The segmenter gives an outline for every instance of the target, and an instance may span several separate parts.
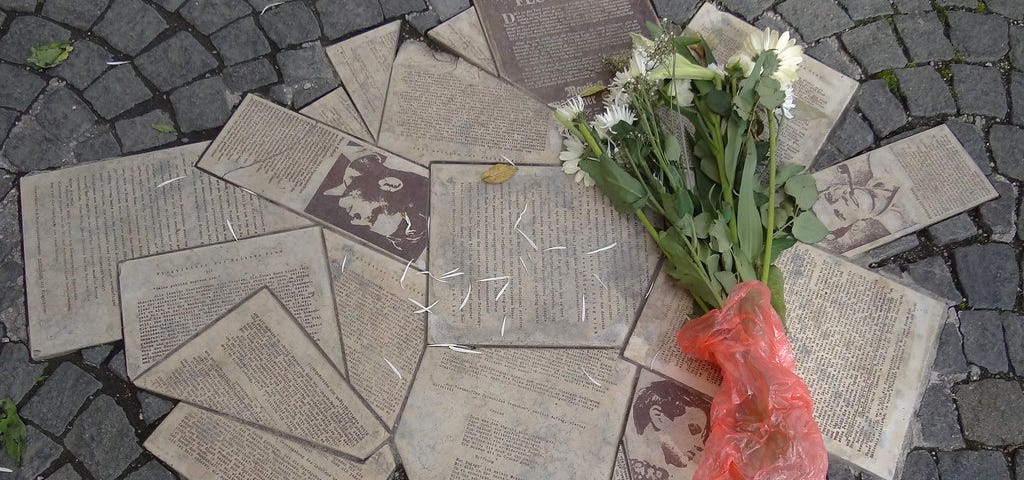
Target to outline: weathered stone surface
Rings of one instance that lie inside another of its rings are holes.
[[[393,19],[409,13],[423,11],[428,8],[424,0],[381,0],[380,2],[385,19]],[[681,3],[692,3],[693,0],[686,0]]]
[[[442,22],[462,12],[470,7],[470,0],[430,0],[430,4],[439,15]]]
[[[74,148],[74,155],[77,163],[83,163],[120,156],[122,152],[112,133],[107,130],[78,143]]]
[[[139,391],[136,395],[140,403],[144,422],[145,420],[146,424],[152,424],[168,413],[174,408],[175,404],[171,401],[144,391]]]
[[[256,12],[262,12],[264,8],[265,8],[273,4],[278,2],[278,0],[247,0],[248,2]]]
[[[839,32],[853,26],[852,20],[837,4],[830,0],[787,0],[777,6],[776,10],[791,24],[800,32],[805,41],[812,42]]]
[[[428,30],[440,24],[440,19],[437,13],[433,10],[427,10],[427,11],[410,14],[406,16],[407,21],[412,25],[415,30],[422,34],[426,34]]]
[[[866,73],[871,74],[888,69],[900,68],[906,66],[907,61],[891,26],[887,20],[883,19],[857,27],[842,34],[841,38],[848,51],[856,58]]]
[[[123,349],[108,362],[107,366],[117,377],[126,382],[129,381],[126,371],[126,363],[125,354]]]
[[[186,2],[179,10],[181,16],[203,34],[209,35],[231,22],[252,12],[251,6],[242,0],[196,0]]]
[[[1005,125],[992,125],[989,134],[989,141],[996,166],[1000,173],[1016,180],[1024,180],[1024,130],[1013,126]]]
[[[27,405],[21,412],[22,416],[28,419],[48,431],[56,435],[61,435],[69,423],[90,395],[100,388],[101,384],[87,373],[70,363],[66,362],[61,364],[53,374],[46,378],[41,388],[32,396]]]
[[[1008,52],[1008,23],[1005,17],[972,12],[948,11],[947,16],[950,28],[950,39],[955,48],[963,53],[967,61],[996,61]]]
[[[798,31],[777,13],[773,11],[767,11],[753,24],[761,30],[765,28],[770,28],[777,31],[784,32],[790,32],[791,38],[795,39],[798,44],[804,45],[804,42]]]
[[[252,17],[245,17],[236,21],[209,37],[216,47],[225,65],[231,65],[264,55],[271,51],[268,41],[256,25]]]
[[[941,7],[955,7],[976,8],[978,5],[978,0],[935,0],[936,4]]]
[[[1018,382],[991,378],[953,387],[953,391],[960,414],[964,435],[967,440],[977,441],[985,445],[994,446],[1017,444],[1024,442],[1024,416],[1020,415],[1024,408],[1024,395]],[[972,477],[957,477],[960,478],[996,478],[983,475]]]
[[[863,72],[860,67],[852,60],[848,54],[843,51],[838,42],[834,37],[830,37],[823,40],[806,51],[808,55],[820,61],[824,64],[852,78],[859,79],[863,77]]]
[[[1003,329],[1005,338],[1008,356],[1015,373],[1019,375],[1024,372],[1024,316],[1010,312],[1003,312],[1002,317]]]
[[[659,18],[667,18],[671,23],[682,24],[686,24],[690,18],[694,15],[698,7],[702,2],[699,0],[653,0],[652,3]]]
[[[885,15],[890,15],[894,12],[888,0],[838,0],[842,4],[853,20],[857,21],[869,18]]]
[[[4,85],[0,90],[0,107],[5,107],[21,111],[27,110],[31,103],[46,84],[41,78],[23,68],[12,65],[0,63],[0,85]]]
[[[728,10],[734,12],[740,16],[750,21],[756,18],[774,3],[770,0],[724,0],[719,3]]]
[[[29,13],[34,12],[37,4],[37,0],[0,0],[0,9],[16,12],[24,12]]]
[[[47,17],[62,23],[84,30],[88,30],[108,6],[109,0],[46,0],[43,6],[42,14]]]
[[[172,12],[176,11],[186,0],[152,0],[152,2],[160,6],[167,11]]]
[[[958,303],[962,298],[961,294],[955,288],[951,274],[947,267],[944,259],[940,256],[934,256],[916,262],[907,266],[907,273],[914,282],[934,294]]]
[[[916,417],[920,428],[921,437],[919,446],[934,448],[950,449],[963,448],[964,443],[959,424],[957,413],[949,387],[941,383],[933,383],[928,386],[923,395],[920,408]]]
[[[274,68],[267,59],[262,58],[231,66],[225,69],[224,74],[224,82],[232,91],[240,93],[247,92],[268,85],[272,84],[278,81],[278,75]]]
[[[1010,58],[1013,65],[1019,70],[1024,70],[1024,26],[1016,25],[1010,25],[1009,30]]]
[[[43,94],[39,101],[41,105],[35,117],[40,126],[46,130],[48,134],[59,140],[67,142],[77,137],[90,128],[94,126],[97,120],[87,104],[68,88],[60,87]]]
[[[871,80],[861,85],[856,98],[857,106],[870,123],[875,133],[880,136],[885,136],[906,124],[907,116],[899,99],[889,90],[888,85],[884,80]]]
[[[31,426],[26,426],[27,436],[24,446],[22,462],[20,466],[15,465],[5,454],[0,456],[0,465],[15,470],[15,479],[20,480],[34,479],[59,457],[62,451],[61,446],[54,442],[39,430]]]
[[[161,32],[167,28],[167,24],[157,11],[140,0],[114,0],[107,12],[96,26],[93,31],[120,51],[132,55],[136,55],[144,48]]]
[[[295,108],[300,108],[337,87],[340,84],[322,46],[318,43],[301,49],[282,51],[277,54],[277,63],[281,70],[283,77],[283,83],[272,88],[272,94],[277,101]]]
[[[1011,73],[1010,80],[1010,92],[1012,119],[1013,124],[1024,125],[1024,73],[1016,70]]]
[[[73,163],[74,156],[70,146],[63,141],[51,135],[33,118],[23,117],[11,131],[0,153],[0,159],[6,160],[8,169],[18,173],[23,173],[35,170],[56,167]]]
[[[75,471],[71,464],[66,464],[51,475],[46,480],[81,480],[81,476]]]
[[[955,258],[957,273],[969,303],[976,308],[996,308],[1008,310],[1015,307],[1020,273],[1017,265],[1015,252],[1009,244],[990,243],[981,245],[969,245],[955,249],[953,253]]]
[[[27,347],[20,343],[7,343],[0,352],[0,398],[11,398],[15,403],[19,403],[27,392],[34,386],[38,378],[43,372],[45,364],[31,363]]]
[[[998,118],[1003,118],[1008,110],[1005,90],[999,70],[995,67],[987,67],[971,65],[954,64],[950,67],[953,74],[953,85],[957,103],[961,114],[972,114],[985,115]]]
[[[911,61],[921,63],[939,60],[948,60],[954,57],[953,46],[944,34],[944,28],[936,13],[928,11],[919,13],[895,16],[895,23],[900,35],[909,53]]]
[[[99,395],[78,418],[65,439],[65,445],[85,466],[98,480],[114,479],[142,452],[134,431],[123,411],[112,398],[106,395]]]
[[[989,10],[1015,20],[1024,20],[1024,3],[1017,0],[985,0],[985,3]]]
[[[962,213],[933,225],[926,230],[936,243],[942,245],[961,241],[977,234],[978,230],[974,223],[966,213]]]
[[[894,70],[899,83],[900,89],[907,101],[909,112],[912,116],[925,117],[943,114],[956,114],[956,105],[948,88],[939,74],[931,66]]]
[[[153,126],[165,126],[175,129],[175,125],[169,114],[161,110],[153,110],[142,115],[116,122],[116,130],[122,144],[124,153],[131,153],[167,144],[175,141],[177,137],[176,132],[162,132]]]
[[[136,105],[152,97],[152,94],[135,72],[131,65],[120,65],[105,73],[84,91],[84,97],[103,118],[110,119]]]
[[[162,91],[167,92],[188,82],[217,67],[219,62],[188,32],[179,32],[158,44],[137,58],[134,62],[140,73],[148,79]]]
[[[333,0],[317,0],[316,5],[324,35],[330,40],[334,40],[354,32],[371,27],[381,22],[384,18],[380,3],[375,0],[351,0],[344,2]],[[435,2],[435,10],[437,6]]]
[[[318,39],[320,35],[320,30],[316,18],[306,4],[302,2],[289,2],[268,11],[259,17],[259,21],[267,35],[279,48],[284,48]]]
[[[0,59],[17,64],[27,64],[27,59],[31,54],[31,48],[52,43],[68,41],[70,37],[70,31],[52,22],[38,17],[28,16],[22,16],[14,19],[9,26],[7,31],[0,39]]]
[[[189,132],[209,129],[222,126],[230,116],[231,110],[240,98],[235,95],[231,94],[220,76],[216,76],[197,81],[192,84],[177,90],[169,96],[176,115],[181,132]]]
[[[127,476],[125,480],[174,480],[176,479],[175,475],[168,470],[156,460],[151,460],[136,471]]]
[[[944,124],[946,125],[965,149],[982,172],[987,175],[992,173],[992,169],[990,157],[986,149],[986,140],[981,128],[976,125],[957,120],[951,119]]]
[[[23,271],[21,248],[21,234],[19,216],[19,197],[17,189],[12,189],[0,202],[0,260],[2,264],[0,279],[0,330],[6,330],[5,336],[13,341],[27,341]],[[13,379],[15,370],[11,370],[8,374],[0,367],[0,385],[2,385],[4,376],[9,374]]]
[[[1010,472],[1005,458],[1000,452],[992,451],[956,451],[952,452],[938,452],[939,470],[940,475],[943,480],[1010,480]]]
[[[827,476],[827,480],[857,480],[856,474],[850,467],[838,462],[830,462],[828,466]]]
[[[889,243],[875,248],[862,254],[859,258],[864,258],[867,263],[876,262],[916,248],[921,244],[915,235],[907,235]]]
[[[1014,185],[1002,177],[993,175],[988,178],[1000,196],[980,206],[979,211],[979,216],[983,224],[989,228],[993,239],[1006,242],[1012,241],[1016,231],[1015,220],[1015,210],[1017,202],[1017,195]]]
[[[964,340],[964,350],[967,361],[993,373],[1003,373],[1009,371],[1009,362],[1006,351],[1000,312],[991,310],[978,310],[960,312],[960,327]]]
[[[15,122],[19,115],[18,112],[11,110],[0,108],[0,145],[6,138],[8,133],[15,123]]]
[[[110,344],[105,344],[87,348],[81,351],[82,359],[88,364],[98,366],[108,357],[114,346]]]
[[[874,142],[874,135],[870,126],[853,110],[848,110],[839,121],[829,139],[829,143],[837,148],[845,157],[850,158],[870,147]]]
[[[927,451],[921,450],[915,450],[908,454],[904,465],[903,480],[939,480],[938,471],[934,460]]]
[[[84,90],[109,67],[105,63],[112,58],[110,52],[93,42],[83,39],[75,40],[73,53],[63,63],[48,71],[65,79],[72,85],[80,90]]]

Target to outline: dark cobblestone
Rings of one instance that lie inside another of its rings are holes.
[[[159,131],[153,126],[160,125],[175,128],[175,124],[168,113],[160,110],[153,110],[137,117],[121,120],[115,123],[118,136],[121,140],[124,153],[131,153],[167,144],[175,141],[178,137],[174,132],[168,133]]]
[[[914,249],[921,244],[915,235],[907,235],[887,244],[879,246],[861,255],[868,263],[880,261]]]
[[[68,145],[48,133],[35,119],[23,117],[21,121],[12,129],[0,155],[9,164],[8,168],[15,172],[22,173],[40,169],[45,169],[74,163],[74,154]]]
[[[440,19],[436,12],[432,10],[426,10],[428,11],[411,14],[406,17],[407,21],[412,25],[415,30],[421,34],[425,34],[430,29],[440,24]]]
[[[110,344],[105,344],[87,348],[82,350],[81,354],[85,363],[96,366],[101,365],[104,360],[109,356],[114,346]]]
[[[856,480],[857,478],[856,474],[852,468],[839,462],[830,462],[828,466],[827,477],[828,480]]]
[[[945,323],[940,334],[936,357],[933,364],[933,370],[941,374],[953,376],[959,376],[965,374],[968,368],[963,352],[962,339],[956,323]]]
[[[186,2],[179,10],[181,16],[203,34],[209,35],[235,20],[251,13],[251,6],[242,0],[196,0]],[[303,2],[291,2],[300,4]]]
[[[279,102],[296,108],[300,108],[339,86],[334,69],[327,58],[324,48],[319,43],[308,47],[296,50],[285,50],[277,54],[277,63],[281,70],[283,77],[283,83],[272,88],[272,96]]]
[[[439,15],[442,22],[462,12],[470,7],[470,0],[430,0],[430,3],[433,8]],[[762,0],[742,0],[745,1],[764,1]]]
[[[798,44],[804,45],[805,43],[798,31],[787,22],[778,14],[773,11],[767,11],[755,22],[755,26],[762,30],[765,28],[770,28],[774,30],[782,32],[783,31],[790,32],[792,38],[796,40]]]
[[[671,22],[678,24],[685,24],[696,12],[701,3],[701,0],[653,0],[652,3],[659,17],[668,19]]]
[[[1019,374],[1024,373],[1024,316],[1014,313],[1008,312],[1004,312],[1002,316],[1003,329],[1006,342],[1007,351],[1011,365],[1015,373]]]
[[[990,243],[981,245],[970,245],[958,248],[954,252],[957,273],[969,303],[976,308],[996,308],[1009,310],[1015,307],[1020,273],[1017,265],[1015,252],[1009,244]]]
[[[17,480],[23,480],[34,479],[44,471],[54,461],[58,458],[62,451],[62,447],[51,440],[39,430],[31,426],[27,426],[27,436],[24,446],[22,462],[20,466],[15,466],[6,455],[0,455],[0,466],[4,466],[15,470]]]
[[[41,388],[29,401],[26,407],[19,412],[22,416],[44,429],[56,435],[61,435],[89,396],[98,390],[101,385],[98,381],[79,368],[70,363],[66,362],[61,364],[53,374],[46,378]]]
[[[52,136],[61,141],[66,142],[73,140],[95,125],[97,119],[86,103],[68,88],[61,87],[45,93],[39,100],[40,106],[35,116],[36,121]]]
[[[955,304],[962,299],[953,282],[952,276],[943,258],[939,256],[934,256],[916,262],[907,266],[907,273],[914,282],[934,294],[946,299],[953,300]]]
[[[121,350],[108,362],[107,366],[110,370],[114,374],[123,381],[128,382],[129,380],[127,375],[125,355],[123,350]]]
[[[931,66],[895,70],[901,92],[906,98],[910,115],[920,117],[926,117],[943,114],[956,114],[956,104],[945,83],[939,74]]]
[[[113,0],[111,6],[93,31],[108,42],[115,48],[130,55],[136,55],[144,48],[161,32],[167,28],[167,24],[157,11],[139,0]]]
[[[920,63],[938,60],[950,60],[955,54],[953,46],[944,34],[944,27],[935,13],[930,11],[904,15],[895,16],[896,27],[908,50],[911,61]]]
[[[960,114],[975,114],[1001,118],[1008,112],[1006,95],[1000,72],[997,68],[968,65],[955,64],[950,67],[953,75],[953,85]]]
[[[1013,126],[1005,125],[992,125],[989,134],[989,141],[996,166],[1000,173],[1016,180],[1024,180],[1024,130]]]
[[[135,64],[141,74],[147,78],[163,92],[167,92],[188,82],[217,67],[219,62],[190,34],[186,32],[178,32],[171,37],[156,45],[145,53],[136,58]]]
[[[73,27],[85,30],[90,28],[108,6],[109,0],[46,0],[41,11],[43,15],[56,21]]]
[[[74,155],[77,163],[81,163],[119,156],[122,152],[112,133],[108,132],[102,132],[77,144],[74,149]]]
[[[246,17],[234,22],[210,37],[217,49],[225,65],[231,65],[264,55],[271,51],[268,41],[251,17]]]
[[[985,0],[985,4],[990,11],[1000,14],[1014,20],[1024,20],[1024,4],[1018,0]]]
[[[920,428],[920,446],[932,448],[953,449],[965,447],[959,424],[956,408],[949,387],[941,383],[933,383],[928,386],[923,395],[920,408],[916,418]]]
[[[872,128],[877,135],[884,137],[906,124],[907,116],[900,101],[889,89],[887,83],[883,80],[872,80],[861,84],[856,99],[858,108],[864,115],[870,123]]]
[[[21,67],[0,63],[0,85],[4,86],[0,90],[0,107],[5,107],[21,111],[27,110],[37,95],[45,86],[46,82],[34,74]]]
[[[844,116],[838,122],[828,142],[836,147],[841,154],[850,159],[857,154],[865,150],[874,143],[874,135],[871,128],[861,117],[856,111],[848,110]]]
[[[114,68],[104,74],[84,91],[84,97],[102,117],[109,119],[114,117],[128,109],[152,97],[152,94],[135,72],[131,65],[122,65]]]
[[[979,216],[983,225],[987,226],[993,239],[1006,242],[1012,241],[1016,231],[1015,220],[1015,210],[1017,202],[1017,194],[1014,185],[1002,177],[992,176],[988,178],[1000,197],[980,205]]]
[[[991,378],[954,387],[953,391],[962,422],[965,439],[976,441],[989,446],[1007,445],[1024,443],[1024,416],[1020,415],[1024,408],[1024,395],[1018,382]],[[996,478],[983,475],[968,477],[955,477],[967,479]]]
[[[888,0],[839,0],[853,20],[858,21],[874,17],[885,15],[890,15],[894,12]]]
[[[842,34],[841,38],[848,51],[856,58],[866,73],[871,74],[884,70],[905,67],[908,59],[904,56],[892,27],[887,20],[882,19],[853,29]]]
[[[51,475],[46,480],[81,480],[81,477],[74,469],[70,464],[66,464]]]
[[[854,79],[859,79],[863,77],[863,71],[841,48],[838,41],[834,38],[829,37],[823,40],[806,51],[808,55],[818,60],[824,64]]]
[[[229,117],[233,106],[237,103],[238,97],[231,94],[220,76],[200,80],[173,92],[170,97],[181,131],[185,133],[219,127],[225,123]]]
[[[1006,54],[1009,48],[1008,43],[1008,23],[1004,17],[971,12],[951,11],[947,13],[950,30],[950,39],[955,48],[963,53],[968,61],[994,61]]]
[[[904,480],[939,480],[937,467],[935,462],[928,452],[921,450],[917,450],[909,453],[907,457],[902,478]]]
[[[39,376],[43,373],[45,365],[30,363],[28,348],[19,343],[8,343],[0,351],[0,398],[11,398],[15,403],[19,403],[25,395],[36,383]]]
[[[1013,124],[1024,125],[1024,73],[1017,71],[1013,71],[1011,75],[1010,87],[1010,91],[1012,119]]]
[[[800,32],[805,41],[814,42],[820,39],[834,34],[853,26],[852,20],[839,6],[830,0],[787,0],[777,6],[776,10],[791,24]]]
[[[755,19],[774,3],[770,0],[722,0],[721,4],[727,9],[736,13],[740,16],[749,20]]]
[[[174,474],[169,471],[157,461],[153,460],[142,466],[142,467],[125,478],[125,480],[175,480],[176,478]]]
[[[960,328],[963,336],[965,356],[968,362],[993,373],[1005,373],[1009,371],[1009,362],[1006,351],[1001,319],[998,311],[988,310],[980,311],[965,311],[960,313]]]
[[[381,0],[381,5],[384,17],[389,20],[397,18],[409,13],[422,11],[428,8],[424,0]],[[686,0],[681,3],[694,3],[693,0]]]
[[[142,451],[138,444],[134,430],[128,421],[123,410],[108,395],[99,395],[78,418],[64,440],[66,446],[98,480],[115,479]]]
[[[0,108],[0,144],[6,139],[8,133],[19,115],[18,112],[11,110]]]
[[[18,213],[19,198],[18,189],[11,190],[0,202],[0,261],[9,267],[8,271],[13,270],[17,278],[3,278],[2,288],[0,296],[0,331],[6,330],[6,337],[15,341],[26,339],[25,303],[22,258],[20,245],[21,233]]]
[[[966,213],[962,213],[933,225],[926,230],[935,242],[941,245],[962,241],[975,235],[979,232],[976,226]]]
[[[137,393],[137,397],[140,403],[143,419],[147,425],[151,425],[169,413],[174,408],[175,404],[171,401],[147,392],[141,391]]]
[[[263,86],[270,85],[278,81],[278,75],[274,68],[268,60],[264,58],[260,58],[249,62],[243,63],[226,68],[224,74],[224,81],[228,88],[235,92],[240,93],[247,92]]]
[[[383,20],[383,12],[380,4],[375,0],[351,0],[344,2],[340,2],[333,0],[317,0],[316,5],[324,35],[331,41],[377,24]]]
[[[1010,474],[1006,460],[1000,452],[990,451],[956,451],[952,452],[938,452],[939,470],[940,475],[943,480],[1010,480]]]
[[[976,125],[963,122],[959,120],[949,120],[945,124],[951,131],[975,162],[983,173],[987,175],[992,172],[991,161],[990,157],[986,150],[986,141],[981,128]]]
[[[14,19],[10,24],[7,31],[0,39],[0,59],[17,64],[26,64],[31,52],[32,47],[58,42],[68,41],[71,35],[70,31],[50,21],[38,17],[28,16],[22,16]]]
[[[86,40],[76,40],[74,44],[73,54],[64,62],[49,72],[67,80],[71,85],[80,90],[84,90],[105,71],[109,68],[105,63],[113,57],[108,51],[96,43]]]
[[[260,23],[269,38],[280,48],[285,48],[318,39],[320,35],[320,29],[316,18],[306,4],[302,2],[288,2],[268,11],[259,17]]]
[[[21,12],[30,13],[34,12],[37,4],[37,0],[0,0],[0,9],[16,12]]]
[[[152,0],[152,2],[160,6],[165,10],[169,12],[173,12],[179,9],[180,7],[186,0]]]

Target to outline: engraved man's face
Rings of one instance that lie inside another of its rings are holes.
[[[338,197],[338,206],[347,212],[351,225],[367,226],[373,232],[383,236],[392,236],[398,233],[404,219],[401,212],[393,212],[387,201],[388,195],[400,191],[404,186],[403,181],[395,176],[384,176],[376,179],[360,170],[363,169],[372,170],[374,162],[381,163],[378,157],[373,158],[363,157],[351,163],[344,173],[342,184],[325,191],[324,195]],[[380,166],[376,165],[379,171]]]
[[[708,421],[708,416],[704,411],[698,408],[687,408],[685,412],[673,418],[665,414],[660,406],[656,405],[650,408],[651,423],[661,439],[661,445],[666,464],[688,470],[694,470],[699,461]]]

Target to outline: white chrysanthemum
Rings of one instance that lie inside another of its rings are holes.
[[[795,101],[795,95],[793,87],[790,85],[785,88],[785,99],[783,103],[780,108],[782,112],[787,119],[791,119],[794,118],[792,111],[796,108]]]
[[[577,95],[565,101],[556,108],[556,112],[565,120],[574,120],[578,115],[584,111],[584,102],[581,96]]]
[[[603,102],[606,107],[610,105],[624,105],[629,104],[630,98],[628,93],[624,89],[611,87],[604,97]]]
[[[561,167],[563,172],[569,175],[574,175],[574,179],[576,183],[582,183],[586,186],[593,186],[595,181],[584,171],[579,166],[580,162],[583,158],[585,148],[581,140],[574,136],[570,135],[565,137],[563,143],[565,148],[560,154],[560,158],[563,162]]]
[[[723,79],[726,75],[725,67],[724,68],[716,63],[712,63],[707,66],[707,68]]]
[[[675,80],[670,81],[666,87],[668,96],[673,99],[674,103],[680,107],[685,107],[693,105],[694,94],[691,88],[691,80],[673,79]]]
[[[773,78],[779,81],[784,87],[795,81],[798,77],[797,71],[799,65],[803,60],[803,47],[796,44],[796,40],[791,38],[789,32],[780,33],[769,28],[763,30],[751,33],[744,47],[744,53],[753,58],[766,51],[773,51],[778,58],[779,64],[777,71],[773,74]]]
[[[625,122],[632,125],[636,118],[633,112],[627,104],[621,103],[612,103],[606,107],[605,112],[597,115],[594,120],[593,125],[599,135],[603,138],[608,138],[610,130],[620,122]]]
[[[647,76],[651,66],[651,61],[644,48],[639,46],[633,48],[632,54],[627,71],[628,75],[632,78],[641,78]]]
[[[749,77],[753,72],[755,64],[751,57],[743,53],[739,53],[734,55],[728,60],[727,65],[728,68],[738,68],[744,77]]]

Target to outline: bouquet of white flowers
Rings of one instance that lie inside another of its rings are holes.
[[[570,99],[555,111],[564,128],[563,170],[581,183],[597,186],[620,211],[636,215],[667,258],[667,273],[691,293],[703,316],[685,323],[678,336],[681,349],[690,355],[717,363],[723,372],[724,383],[712,406],[712,431],[695,479],[706,478],[775,478],[823,478],[828,461],[818,427],[811,416],[812,406],[808,389],[794,371],[793,355],[780,320],[785,314],[782,273],[773,263],[780,253],[798,241],[819,242],[828,231],[810,210],[818,195],[814,181],[800,166],[778,165],[776,149],[780,121],[792,117],[795,105],[793,84],[803,57],[801,47],[787,34],[766,29],[750,36],[743,49],[721,66],[703,39],[669,32],[650,24],[651,38],[634,35],[631,56],[608,87],[585,93],[604,94],[605,111],[589,119],[581,97]]]

